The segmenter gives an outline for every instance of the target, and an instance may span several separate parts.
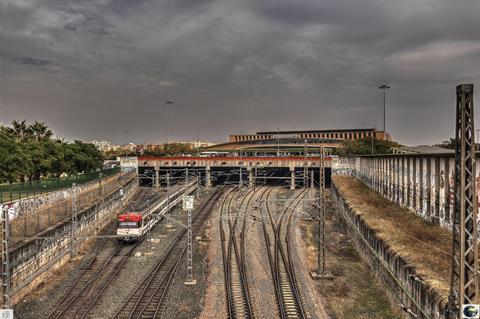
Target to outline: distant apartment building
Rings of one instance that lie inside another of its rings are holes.
[[[94,140],[93,139],[92,144],[96,146],[96,148],[102,152],[113,151],[111,150],[116,150],[120,149],[120,146],[112,143],[108,141],[103,140],[99,141],[98,140]]]

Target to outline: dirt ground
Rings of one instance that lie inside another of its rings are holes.
[[[327,195],[326,234],[326,267],[334,276],[334,280],[320,280],[312,282],[317,292],[325,302],[328,313],[333,318],[380,319],[395,319],[400,318],[399,313],[392,307],[372,275],[370,269],[365,265],[356,251],[343,223],[334,216],[331,198]],[[318,223],[310,221],[302,220],[298,228],[305,245],[304,255],[308,268],[314,270],[317,266],[317,239]],[[314,216],[317,212],[312,212]]]
[[[406,209],[398,206],[383,197],[366,186],[360,181],[352,177],[344,176],[334,176],[334,182],[338,189],[355,212],[360,215],[377,234],[388,243],[395,252],[415,267],[417,273],[433,288],[447,299],[449,289],[451,254],[451,232],[437,225],[432,224]]]

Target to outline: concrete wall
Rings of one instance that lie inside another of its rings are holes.
[[[73,192],[71,188],[64,189],[41,194],[24,198],[11,202],[4,203],[3,205],[9,209],[9,219],[12,220],[17,217],[27,214],[34,213],[38,210],[53,206],[59,202],[72,197]],[[80,194],[91,190],[97,188],[99,183],[105,184],[107,182],[118,178],[123,174],[120,173],[83,184],[77,186],[77,192]]]
[[[447,303],[447,300],[441,298],[438,293],[421,280],[417,280],[418,277],[413,266],[408,264],[406,260],[399,256],[392,250],[386,242],[379,238],[375,232],[367,225],[359,215],[355,214],[346,202],[332,182],[332,196],[337,206],[337,212],[346,225],[349,233],[353,239],[356,248],[364,260],[371,269],[377,280],[382,286],[386,294],[394,306],[399,308],[401,312],[402,318],[414,318],[445,319],[444,315]]]
[[[12,299],[14,303],[19,300],[34,289],[39,284],[46,281],[53,274],[52,270],[62,267],[71,257],[72,242],[70,238],[72,229],[71,221],[67,220],[42,231],[38,236],[47,238],[49,239],[29,239],[15,245],[9,249],[10,262],[11,268],[11,288],[13,295]],[[78,214],[78,226],[77,231],[80,236],[90,235],[95,235],[113,219],[117,212],[134,193],[138,186],[138,180],[135,174],[130,174],[117,189],[113,190],[102,199],[94,203]],[[80,249],[86,246],[90,240],[77,240],[76,247]]]
[[[370,157],[356,157],[353,166],[354,174],[369,187],[395,203],[412,211],[425,219],[450,229],[452,224],[454,189],[454,157],[450,155],[393,155]],[[477,168],[477,182],[479,171]],[[477,158],[477,167],[480,163]]]

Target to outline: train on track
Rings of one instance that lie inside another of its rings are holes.
[[[196,188],[196,181],[191,181],[188,185],[175,189],[169,194],[162,194],[162,196],[158,195],[148,200],[146,205],[144,201],[138,210],[133,209],[122,213],[118,216],[117,229],[116,233],[119,240],[127,242],[128,241],[134,241],[142,238],[162,219],[164,214],[168,212],[168,208],[170,205],[170,209],[181,202],[183,196],[192,193]]]

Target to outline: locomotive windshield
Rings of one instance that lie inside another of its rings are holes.
[[[129,228],[137,228],[141,227],[141,222],[129,221],[120,221],[118,224],[118,228],[122,229]]]

